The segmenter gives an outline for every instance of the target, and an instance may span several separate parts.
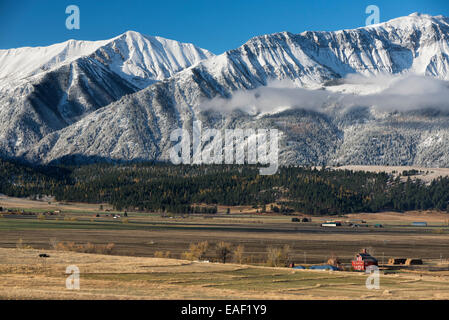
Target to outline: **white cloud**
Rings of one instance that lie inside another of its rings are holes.
[[[291,81],[273,82],[266,86],[252,90],[235,92],[230,99],[216,98],[203,102],[200,107],[202,110],[211,109],[226,113],[238,109],[251,114],[268,113],[288,107],[320,111],[330,105],[337,105],[343,107],[363,106],[374,107],[380,110],[389,111],[404,111],[431,108],[449,110],[449,82],[433,78],[409,74],[400,76],[382,75],[371,77],[365,77],[357,75],[351,75],[342,80],[341,88],[354,87],[355,91],[359,90],[363,92],[365,88],[371,87],[375,88],[374,93],[364,94],[350,94],[338,91],[338,86],[328,90],[314,90],[299,88]]]

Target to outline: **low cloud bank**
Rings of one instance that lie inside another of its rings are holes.
[[[398,76],[384,75],[372,77],[367,77],[356,75],[351,75],[341,81],[339,85],[329,90],[313,90],[296,87],[293,82],[283,81],[272,82],[267,86],[248,91],[237,91],[230,99],[216,98],[204,102],[199,106],[203,110],[213,110],[227,113],[238,109],[250,114],[254,114],[274,112],[281,107],[297,108],[322,112],[326,107],[334,105],[343,108],[357,106],[373,107],[383,111],[406,111],[432,108],[449,111],[449,82],[430,77],[414,75],[402,75]],[[355,90],[362,89],[360,94],[351,94],[332,91],[350,87]],[[376,93],[364,94],[363,89],[369,87]]]

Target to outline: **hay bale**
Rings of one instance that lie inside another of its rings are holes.
[[[333,266],[337,266],[337,267],[341,265],[341,262],[338,257],[332,257],[327,260],[327,264]]]
[[[405,264],[409,266],[410,265],[422,265],[423,263],[422,259],[408,258],[405,263]]]
[[[402,258],[391,258],[388,260],[388,264],[393,265],[398,265],[405,264],[407,260],[408,259]]]

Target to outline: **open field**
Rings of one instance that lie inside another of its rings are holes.
[[[424,221],[431,225],[438,226],[436,225],[447,226],[449,221],[449,214],[443,212],[427,211],[410,211],[405,213],[393,212],[367,213],[354,214],[350,214],[344,215],[350,219],[362,219],[373,223],[377,222],[378,223],[410,225],[413,221]]]
[[[382,172],[400,174],[404,171],[416,170],[421,173],[410,177],[420,179],[426,182],[430,182],[435,179],[439,177],[449,177],[449,168],[430,168],[414,166],[379,166],[357,165],[344,165],[346,166],[334,167],[332,168],[338,170],[343,170],[362,171],[380,173]],[[407,179],[407,176],[402,178]]]
[[[310,223],[291,222],[292,216],[251,214],[244,213],[207,215],[169,216],[129,212],[127,218],[113,219],[111,212],[103,212],[97,217],[98,205],[70,203],[62,204],[2,197],[3,208],[13,208],[12,203],[27,211],[39,211],[63,210],[61,214],[40,219],[36,216],[24,216],[16,214],[2,214],[0,220],[0,298],[49,299],[210,299],[391,299],[449,299],[449,231],[447,214],[438,212],[376,213],[354,214],[337,217],[313,217]],[[332,256],[338,256],[346,267],[361,248],[367,248],[382,263],[392,257],[421,258],[426,265],[414,268],[389,271],[381,277],[381,290],[367,290],[364,285],[367,275],[351,272],[333,272],[264,267],[269,247],[282,247],[290,245],[290,260],[298,264],[311,264],[324,263]],[[211,246],[204,258],[212,262],[218,260],[213,247],[219,241],[226,241],[234,246],[242,244],[247,265],[204,263],[179,260],[190,244],[208,240]],[[112,255],[102,255],[52,250],[57,242],[91,243],[97,245],[115,244]],[[65,290],[65,266],[76,264],[81,270],[82,291]],[[334,228],[322,228],[319,223],[331,219],[353,221],[366,220],[368,227],[353,228],[346,226]],[[169,252],[170,259],[153,258],[156,251]],[[428,227],[411,227],[411,221],[427,221]],[[38,253],[48,253],[50,258],[39,258]],[[375,228],[374,223],[382,223],[384,228]],[[17,249],[31,247],[35,249]]]
[[[290,216],[238,215],[231,215],[168,217],[130,213],[128,218],[114,219],[110,216],[96,217],[89,213],[82,214],[76,213],[64,214],[69,220],[62,216],[52,216],[40,221],[36,216],[5,215],[0,220],[0,247],[14,248],[20,239],[26,244],[34,248],[51,249],[51,241],[102,244],[115,243],[114,255],[152,257],[156,251],[169,251],[172,258],[180,258],[182,253],[186,251],[191,243],[208,240],[211,244],[221,241],[244,245],[246,258],[253,263],[264,263],[268,247],[281,247],[287,244],[292,248],[291,259],[297,263],[324,263],[329,257],[336,255],[348,264],[356,252],[362,248],[369,248],[380,261],[399,256],[429,259],[449,259],[449,229],[444,214],[414,212],[403,214],[389,213],[350,215],[338,219],[346,220],[366,219],[370,227],[349,228],[351,227],[326,228],[320,227],[320,223],[330,217],[313,218],[312,223],[293,223]],[[428,221],[428,227],[412,227],[410,221]],[[206,254],[209,260],[215,260],[215,253],[211,251]],[[384,228],[372,227],[377,222],[384,223]]]
[[[365,286],[367,275],[362,273],[303,270],[296,270],[285,268],[273,268],[231,264],[204,263],[170,259],[112,256],[54,251],[46,251],[50,258],[38,258],[39,250],[4,249],[0,248],[0,298],[5,299],[445,299],[449,298],[449,272],[427,273],[402,273],[380,276],[380,289],[367,290]],[[66,290],[65,285],[66,276],[65,271],[68,265],[76,265],[80,271],[80,290]]]
[[[23,198],[11,197],[0,194],[0,207],[11,209],[33,211],[37,212],[61,210],[67,213],[94,213],[99,212],[100,204],[94,204],[74,202],[63,202],[55,201],[54,198],[50,198],[42,200],[32,200],[28,198]],[[250,206],[232,206],[218,205],[218,213],[226,213],[228,208],[231,213],[246,214],[255,214],[258,210]],[[111,212],[114,212],[113,207],[106,203],[101,204],[102,208]]]
[[[33,210],[37,212],[46,211],[63,210],[67,212],[81,212],[85,213],[98,211],[99,207],[99,204],[75,203],[71,203],[57,202],[52,198],[46,199],[41,201],[24,198],[10,197],[0,194],[0,206],[4,208]],[[113,209],[109,204],[103,204],[104,209]]]

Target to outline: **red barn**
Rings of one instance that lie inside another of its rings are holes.
[[[373,265],[378,266],[378,260],[373,257],[369,254],[367,252],[365,248],[361,253],[358,254],[352,262],[352,266],[354,270],[365,271],[368,266]]]

